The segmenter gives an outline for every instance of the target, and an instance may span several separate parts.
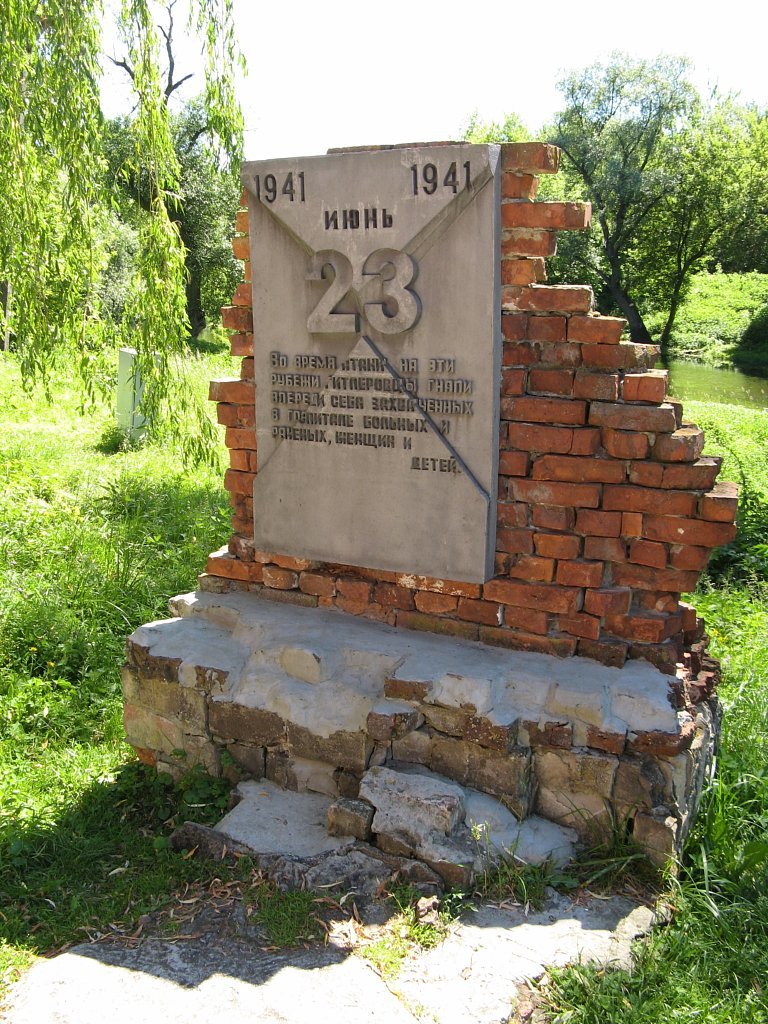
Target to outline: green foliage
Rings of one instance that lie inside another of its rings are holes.
[[[312,892],[305,890],[282,890],[275,886],[263,883],[255,894],[256,899],[255,914],[258,921],[264,928],[271,943],[276,946],[295,946],[301,942],[319,938],[322,934],[323,930],[315,908],[316,898]]]
[[[0,280],[11,284],[10,321],[25,381],[50,380],[57,363],[77,372],[90,398],[99,385],[100,354],[112,345],[111,333],[105,329],[98,287],[102,263],[99,241],[112,185],[106,180],[98,90],[101,4],[94,0],[72,5],[64,0],[49,0],[43,10],[35,0],[10,0],[4,7],[0,46],[0,131],[5,147],[4,172],[0,179]],[[213,435],[199,403],[185,385],[181,365],[186,356],[185,249],[174,214],[182,169],[175,151],[171,117],[161,79],[158,39],[151,0],[122,0],[119,17],[136,103],[132,151],[128,163],[143,170],[145,215],[137,219],[137,249],[131,286],[119,299],[124,337],[138,352],[138,362],[145,385],[143,409],[153,429],[164,419],[169,425],[187,421],[181,450],[187,458],[201,459],[213,449]],[[232,72],[239,62],[232,23],[231,0],[193,0],[190,21],[204,41],[207,73],[204,102],[211,159],[238,164],[241,150],[242,119],[234,97]]]
[[[476,110],[471,117],[463,133],[464,139],[471,143],[505,143],[530,141],[532,137],[531,133],[516,114],[508,112],[502,122],[486,122],[480,120]]]
[[[755,273],[726,274],[719,271],[695,274],[678,314],[668,347],[668,358],[690,360],[718,366],[736,365],[744,369],[768,367],[768,275]],[[663,313],[648,318],[651,331],[661,330]]]

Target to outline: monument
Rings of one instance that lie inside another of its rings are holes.
[[[344,843],[402,864],[425,863],[448,882],[465,880],[478,862],[470,839],[486,827],[495,845],[552,857],[618,822],[658,863],[679,851],[695,814],[717,733],[716,664],[707,657],[702,623],[679,595],[692,590],[712,548],[734,537],[735,488],[716,482],[720,460],[701,457],[704,436],[666,395],[667,372],[654,369],[658,349],[622,341],[623,320],[594,314],[589,287],[545,285],[545,258],[555,252],[557,231],[587,228],[591,211],[583,203],[535,202],[538,175],[557,171],[559,152],[546,144],[484,145],[444,143],[337,151],[321,156],[245,163],[234,247],[246,274],[224,316],[242,377],[211,384],[232,462],[225,479],[233,507],[233,536],[209,561],[195,593],[172,599],[173,618],[141,627],[130,637],[124,678],[126,733],[142,759],[177,774],[193,763],[246,780],[313,798],[331,835],[319,842],[324,856]]]

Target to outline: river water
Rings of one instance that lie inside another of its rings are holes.
[[[737,370],[716,368],[704,365],[686,362],[672,362],[667,365],[670,372],[670,395],[678,399],[684,400],[697,400],[738,405],[750,408],[768,409],[768,379],[743,373]]]

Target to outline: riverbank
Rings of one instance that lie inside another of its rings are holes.
[[[747,373],[768,377],[768,274],[744,273],[745,274],[701,273],[694,276],[689,290],[678,312],[666,354],[667,360],[700,363],[712,367],[735,368]],[[648,316],[646,323],[653,336],[658,336],[663,325],[663,314]]]

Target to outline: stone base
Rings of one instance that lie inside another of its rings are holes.
[[[709,702],[678,711],[674,680],[645,661],[633,661],[618,670],[584,658],[561,660],[547,655],[506,651],[456,639],[400,630],[335,612],[270,602],[249,593],[204,593],[183,595],[170,601],[174,618],[141,626],[129,639],[123,678],[126,734],[142,760],[178,774],[197,763],[215,774],[266,779],[287,790],[321,794],[337,802],[330,831],[351,828],[353,837],[368,837],[385,852],[441,864],[435,848],[461,839],[461,827],[481,834],[483,823],[469,813],[466,793],[493,797],[482,813],[507,809],[522,821],[533,814],[575,831],[584,842],[596,841],[612,828],[626,829],[657,864],[678,853],[693,820],[712,757],[717,721]],[[396,822],[390,812],[398,804],[412,811]],[[452,862],[467,865],[473,859],[457,854]],[[393,802],[383,795],[389,786],[397,795]],[[366,825],[366,808],[376,810]]]

